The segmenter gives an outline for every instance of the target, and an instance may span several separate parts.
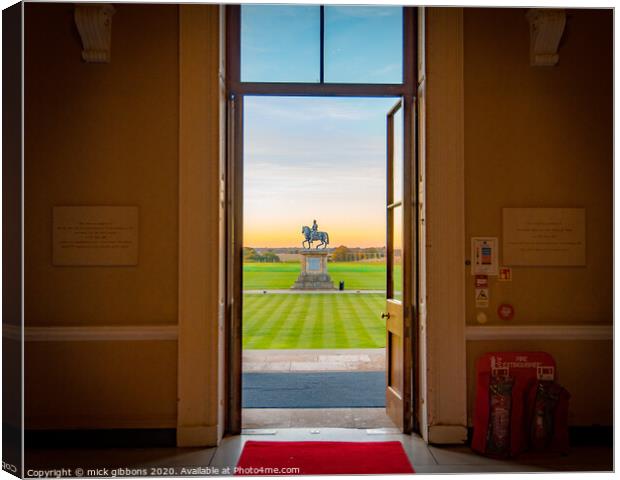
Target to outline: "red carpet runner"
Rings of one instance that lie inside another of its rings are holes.
[[[333,474],[392,474],[415,473],[400,442],[396,441],[382,442],[322,442],[318,441],[296,442],[261,441],[247,441],[239,459],[235,473],[239,475],[310,475]]]

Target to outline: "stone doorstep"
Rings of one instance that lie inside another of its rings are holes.
[[[336,408],[331,409],[319,408],[315,409],[242,409],[242,428],[291,428],[295,427],[344,428],[393,428],[394,425],[387,415],[384,408]]]
[[[320,363],[312,362],[291,362],[291,371],[306,371],[310,372],[323,371],[346,371],[351,370],[351,365],[346,363],[330,362],[331,363],[324,362]]]
[[[302,350],[298,351],[292,350],[257,350],[243,351],[243,370],[247,372],[294,372],[365,371],[385,371],[385,349],[358,349],[355,354],[345,350]]]
[[[345,355],[338,356],[338,361],[347,362],[370,362],[371,360],[370,355],[349,355],[343,354]],[[318,362],[332,362],[335,356],[336,355],[318,355]]]
[[[323,349],[244,349],[243,354],[245,356],[267,356],[268,358],[272,358],[276,356],[281,356],[318,355],[352,355],[365,354],[370,355],[377,354],[385,354],[385,348],[325,348]]]
[[[263,371],[278,372],[286,372],[291,371],[291,362],[275,362],[271,363],[243,363],[243,372],[259,372]]]

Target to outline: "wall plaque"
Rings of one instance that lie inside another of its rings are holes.
[[[53,207],[53,266],[127,266],[138,265],[138,207],[94,206],[81,206],[77,207]]]
[[[586,264],[585,234],[585,209],[581,208],[503,208],[503,255],[504,263],[508,265],[527,266],[582,266]]]

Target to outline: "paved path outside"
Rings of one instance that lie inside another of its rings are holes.
[[[242,367],[244,372],[296,372],[349,371],[385,371],[385,348],[377,349],[317,349],[295,350],[243,350]]]
[[[243,294],[335,294],[339,295],[346,294],[385,294],[385,290],[315,290],[304,290],[282,289],[274,289],[272,290],[243,290]]]
[[[245,372],[242,376],[242,408],[380,408],[385,407],[386,392],[386,373],[380,371],[370,372],[366,371],[344,372]]]

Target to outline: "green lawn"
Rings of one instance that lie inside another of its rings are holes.
[[[380,313],[385,307],[385,296],[381,294],[248,294],[244,296],[243,315],[243,349],[310,349],[381,348],[385,347],[385,323],[380,317]]]
[[[384,263],[356,262],[335,262],[328,264],[328,271],[336,287],[342,279],[345,283],[345,290],[385,290],[386,267]],[[280,289],[287,289],[291,287],[300,273],[300,263],[295,261],[290,263],[244,263],[243,268],[244,275],[243,286],[245,290]]]

